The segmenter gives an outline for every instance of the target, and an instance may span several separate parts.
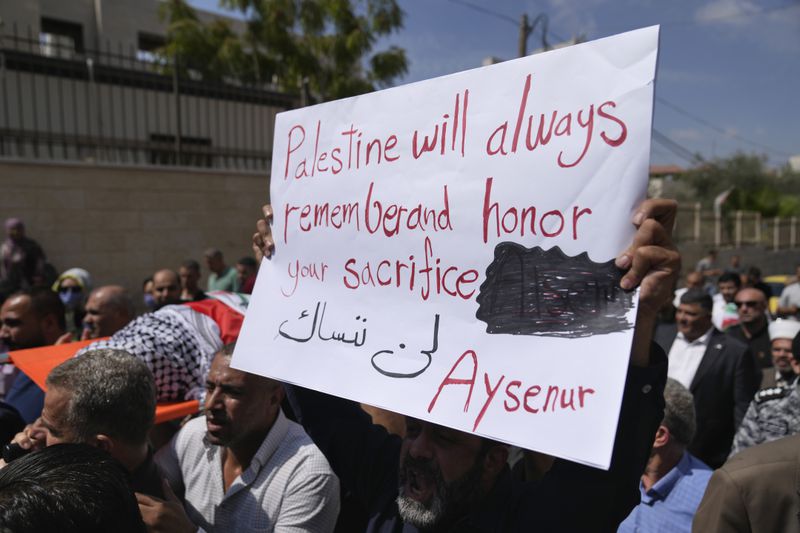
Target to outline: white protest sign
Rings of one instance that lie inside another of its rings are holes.
[[[630,216],[646,193],[658,29],[653,27],[428,81],[279,114],[276,122],[271,184],[276,252],[272,260],[263,262],[233,360],[235,367],[580,462],[608,468],[611,455],[635,321],[635,295],[622,292],[613,259],[628,246],[634,232]]]

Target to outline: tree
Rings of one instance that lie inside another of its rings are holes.
[[[177,60],[177,67],[181,75],[185,77],[195,73],[208,81],[221,81],[226,78],[253,80],[252,54],[245,51],[240,38],[225,20],[217,19],[208,24],[201,22],[192,8],[183,0],[168,0],[160,5],[160,17],[167,22],[166,45],[157,52],[166,59],[165,64],[172,66],[172,61]]]
[[[176,53],[193,69],[212,79],[230,77],[249,82],[275,82],[282,90],[295,93],[305,85],[316,100],[326,100],[361,94],[387,86],[407,71],[408,64],[404,50],[393,46],[378,52],[373,51],[378,39],[389,35],[402,27],[403,14],[395,0],[220,0],[222,6],[242,13],[246,20],[246,32],[239,37],[226,22],[218,21],[204,26],[184,0],[168,0],[164,5],[164,16],[168,22],[168,43],[163,53]]]
[[[765,216],[788,216],[800,214],[800,176],[787,167],[778,171],[769,170],[766,166],[765,156],[750,155],[739,152],[728,158],[718,159],[686,172],[682,178],[692,186],[696,194],[695,198],[710,206],[717,195],[729,189],[733,189],[725,204],[726,210],[739,210],[756,211]]]

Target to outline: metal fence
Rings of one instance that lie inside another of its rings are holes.
[[[759,212],[738,211],[716,214],[712,211],[704,210],[699,203],[692,205],[680,205],[674,233],[676,242],[681,243],[693,242],[717,248],[727,247],[760,246],[773,250],[792,249],[798,247],[798,217],[763,217]]]
[[[0,35],[0,157],[65,160],[146,165],[177,165],[248,170],[269,170],[275,114],[298,105],[297,97],[272,90],[267,86],[248,86],[231,81],[225,83],[206,81],[190,70],[187,76],[178,76],[174,60],[119,46],[114,50],[108,41],[104,50],[78,50],[71,40],[60,41],[49,35],[34,36],[30,30],[22,37],[15,26],[11,35]]]

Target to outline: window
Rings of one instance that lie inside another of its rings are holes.
[[[166,45],[166,39],[162,36],[140,32],[138,35],[137,52],[137,59],[141,61],[152,63],[163,62],[162,58],[158,57],[157,50]]]
[[[83,53],[84,49],[83,32],[81,24],[44,17],[42,17],[39,39],[42,54],[49,57],[72,58],[76,52]]]

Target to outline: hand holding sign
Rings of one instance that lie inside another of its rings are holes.
[[[271,228],[273,217],[272,205],[267,204],[262,207],[263,218],[258,220],[256,224],[257,231],[253,236],[253,249],[255,257],[260,264],[263,258],[270,258],[274,250],[274,241],[272,237]]]
[[[632,222],[637,226],[637,231],[631,244],[617,259],[617,266],[628,270],[620,283],[628,289],[640,285],[638,311],[631,356],[631,363],[636,366],[647,366],[651,338],[658,311],[673,298],[673,288],[680,272],[681,264],[680,255],[671,239],[678,205],[674,200],[658,199],[644,201],[637,209]]]

